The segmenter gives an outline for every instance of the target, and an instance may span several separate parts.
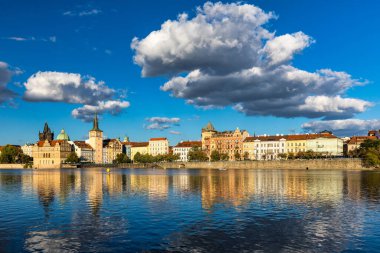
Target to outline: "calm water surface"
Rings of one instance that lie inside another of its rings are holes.
[[[46,171],[0,170],[0,252],[219,252],[380,252],[380,172],[312,171],[254,170],[229,170],[225,171],[187,170],[114,169],[109,175],[99,170],[54,170]]]

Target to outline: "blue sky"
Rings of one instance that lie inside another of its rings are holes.
[[[341,101],[345,105],[343,113],[324,111],[316,113],[310,106],[318,107],[319,100],[306,105],[308,109],[301,112],[269,110],[262,114],[254,98],[248,101],[230,95],[238,81],[229,83],[217,96],[226,97],[226,101],[220,101],[210,93],[205,102],[189,88],[179,91],[185,95],[174,94],[177,88],[163,90],[159,88],[174,77],[186,78],[187,74],[199,66],[191,59],[195,54],[185,55],[192,68],[184,70],[174,66],[171,73],[169,65],[149,66],[153,68],[166,68],[157,75],[142,76],[142,70],[146,62],[135,63],[133,59],[139,49],[142,56],[149,57],[152,52],[141,47],[130,48],[133,38],[137,37],[141,45],[144,40],[147,44],[153,42],[146,37],[152,32],[160,30],[163,23],[168,20],[177,20],[179,14],[188,13],[187,22],[191,22],[197,14],[197,7],[203,8],[205,1],[166,0],[162,1],[9,1],[0,0],[0,61],[6,64],[4,68],[11,73],[10,81],[3,82],[3,99],[0,105],[0,146],[9,143],[20,144],[36,141],[38,132],[46,120],[57,135],[63,127],[73,139],[84,139],[91,127],[90,123],[74,117],[71,112],[87,103],[73,103],[70,93],[61,100],[53,102],[41,98],[38,93],[39,78],[34,80],[32,96],[25,96],[27,79],[38,72],[55,72],[80,74],[84,80],[87,75],[95,78],[97,83],[102,80],[107,87],[115,91],[111,100],[129,102],[129,107],[109,113],[105,111],[99,124],[107,137],[121,137],[128,135],[133,141],[144,141],[150,137],[167,136],[173,145],[181,140],[200,139],[200,129],[210,120],[218,130],[241,128],[257,134],[269,134],[311,131],[327,128],[343,135],[364,133],[367,128],[380,128],[378,117],[380,95],[378,87],[379,76],[380,36],[377,30],[380,24],[380,17],[377,12],[380,8],[380,3],[376,1],[248,1],[235,5],[254,5],[267,14],[272,11],[276,16],[261,26],[278,36],[300,32],[310,37],[303,41],[308,45],[297,51],[286,64],[301,70],[314,73],[318,69],[328,69],[345,72],[360,83],[332,96],[339,96],[343,99],[357,99]],[[212,71],[202,71],[202,78],[222,77],[219,86],[225,83],[227,73],[215,74],[214,66],[201,66]],[[152,117],[168,117],[156,126],[169,126],[163,130],[147,129],[154,121],[146,121]],[[361,102],[372,103],[363,109],[363,104],[347,109],[347,104]],[[233,108],[237,102],[242,102],[243,113]],[[6,97],[6,91],[12,91],[16,96]],[[222,1],[221,8],[231,8],[222,3],[234,3]],[[180,65],[182,59],[175,59],[174,64]],[[302,128],[302,124],[318,121]],[[158,40],[157,50],[163,45]],[[209,82],[199,84],[206,88]],[[277,102],[269,99],[270,105]],[[194,100],[193,104],[188,103],[189,99]],[[181,133],[172,135],[171,131]],[[249,27],[253,24],[243,24]]]

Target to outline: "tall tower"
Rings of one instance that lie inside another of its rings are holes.
[[[98,120],[97,114],[96,113],[93,122],[93,127],[89,132],[89,143],[94,150],[94,162],[97,163],[103,163],[103,131],[99,129]]]
[[[206,143],[205,139],[207,138],[211,138],[217,132],[211,122],[209,122],[203,129],[202,127],[201,136],[202,144],[202,148],[203,150],[206,149]]]

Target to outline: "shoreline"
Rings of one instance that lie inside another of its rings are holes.
[[[130,164],[120,164],[116,165],[112,164],[96,165],[87,165],[80,167],[83,169],[103,169],[109,167],[123,169],[144,169],[154,168],[169,169],[214,169],[218,170],[237,169],[255,169],[260,170],[264,169],[287,170],[355,170],[359,171],[368,170],[376,170],[376,168],[370,167],[364,167],[361,159],[351,158],[345,159],[326,159],[304,160],[283,160],[261,161],[229,161],[207,162],[167,162],[143,164],[134,163]],[[24,168],[24,164],[0,164],[0,169],[7,169],[11,170],[16,169],[35,170],[30,168]],[[70,165],[64,165],[60,168],[38,168],[37,170],[68,169],[75,169],[75,167]]]

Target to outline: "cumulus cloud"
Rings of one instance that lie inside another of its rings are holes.
[[[60,102],[72,104],[82,104],[83,106],[72,111],[72,116],[85,121],[89,121],[97,111],[98,114],[110,113],[112,115],[119,114],[123,109],[129,107],[129,102],[113,98],[118,94],[114,89],[110,88],[102,81],[97,81],[94,77],[88,76],[84,76],[75,73],[55,72],[45,71],[47,72],[38,72],[32,75],[24,84],[26,90],[24,94],[24,100],[32,102]]]
[[[98,105],[85,105],[82,107],[73,110],[71,115],[75,118],[83,120],[88,122],[92,120],[95,113],[102,114],[106,113],[110,113],[112,115],[116,115],[120,114],[122,110],[129,107],[130,103],[126,101],[115,100],[112,100],[108,101],[101,101],[96,104]]]
[[[335,134],[339,136],[346,136],[363,135],[367,135],[368,130],[375,129],[380,129],[380,120],[378,119],[367,120],[355,119],[345,119],[343,120],[338,120],[316,121],[309,122],[303,124],[302,127],[305,131],[314,132],[319,132],[325,130],[330,130]]]
[[[255,6],[249,4],[235,3],[228,4],[207,2],[197,9],[195,17],[191,18],[186,14],[180,14],[177,20],[169,20],[163,23],[160,30],[154,31],[142,39],[134,38],[131,45],[135,53],[134,60],[142,69],[142,76],[172,76],[160,89],[197,106],[209,108],[231,106],[247,115],[269,115],[281,117],[300,117],[334,119],[351,117],[357,113],[365,111],[372,103],[358,99],[344,97],[347,90],[355,86],[364,85],[363,81],[352,78],[348,73],[322,69],[311,72],[299,69],[293,66],[291,60],[298,54],[315,42],[311,37],[301,32],[277,35],[263,27],[268,21],[276,17],[272,12],[267,13]]]
[[[26,90],[24,94],[24,99],[28,101],[48,101],[57,102],[76,103],[93,105],[100,101],[112,98],[116,91],[108,87],[107,87],[103,81],[96,82],[95,78],[88,76],[84,77],[79,74],[60,72],[48,72],[38,72],[32,75],[24,84]]]
[[[169,131],[170,134],[177,135],[181,135],[181,132],[177,131]]]
[[[146,121],[151,123],[144,127],[149,130],[162,130],[160,131],[173,127],[171,126],[177,125],[178,127],[180,120],[180,118],[174,117],[175,118],[161,117],[150,117],[152,118],[147,118]]]
[[[11,79],[11,78],[13,74],[17,74],[17,70],[16,73],[13,71],[12,71],[7,63],[3,62],[0,61],[0,105],[7,102],[11,102],[13,98],[14,98],[18,95],[16,93],[11,90],[7,88],[7,85]]]

